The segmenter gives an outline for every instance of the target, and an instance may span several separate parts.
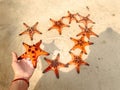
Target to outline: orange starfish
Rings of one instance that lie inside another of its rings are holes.
[[[88,15],[84,17],[84,16],[79,15],[82,19],[79,20],[79,23],[83,23],[86,27],[88,24],[89,23],[95,24],[95,22],[94,22],[90,19],[89,18],[90,14],[88,14]]]
[[[67,65],[75,64],[74,65],[76,66],[76,70],[79,75],[80,70],[80,66],[82,65],[86,65],[89,66],[89,64],[82,59],[83,52],[81,52],[79,56],[75,55],[71,52],[69,52],[72,57],[72,59]]]
[[[49,55],[49,53],[43,50],[39,47],[42,42],[42,41],[41,39],[38,43],[31,45],[27,45],[29,44],[23,43],[23,44],[26,49],[26,52],[19,57],[18,56],[18,60],[20,60],[26,58],[30,58],[30,60],[31,60],[34,67],[35,69],[37,65],[37,60],[38,56],[43,55]]]
[[[23,32],[19,34],[20,36],[24,34],[28,34],[29,35],[31,40],[33,40],[33,37],[34,33],[42,34],[42,33],[38,31],[36,27],[37,27],[38,23],[37,21],[32,27],[29,26],[25,23],[22,24],[28,29]]]
[[[78,23],[78,21],[76,17],[78,14],[79,13],[73,14],[69,12],[71,11],[68,11],[68,16],[64,16],[61,18],[68,18],[69,20],[69,24],[71,24],[71,21],[74,20]]]
[[[73,50],[77,48],[82,49],[80,50],[84,52],[83,53],[87,54],[86,50],[85,49],[86,46],[94,44],[93,43],[88,41],[87,43],[84,38],[86,37],[82,36],[81,38],[77,40],[78,39],[70,38],[73,42],[74,41],[75,44],[71,50]]]
[[[85,28],[79,25],[79,26],[82,31],[82,32],[76,35],[77,36],[83,35],[87,37],[89,40],[90,38],[90,36],[93,35],[97,37],[99,37],[97,34],[92,31],[92,27],[93,27],[92,25],[89,29],[86,25]]]
[[[49,70],[53,70],[55,73],[57,78],[59,78],[59,73],[58,69],[62,67],[69,67],[67,65],[60,62],[59,63],[60,55],[59,53],[56,58],[53,60],[49,60],[51,59],[44,58],[47,62],[49,65],[43,72],[44,73],[48,72]]]
[[[63,34],[60,32],[62,32],[62,28],[65,27],[69,27],[71,26],[64,24],[62,21],[62,17],[60,20],[56,21],[50,18],[50,20],[53,24],[53,26],[48,29],[48,31],[52,29],[57,29],[59,33],[59,35]]]

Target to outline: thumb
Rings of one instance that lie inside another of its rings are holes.
[[[17,54],[14,52],[12,52],[12,62],[17,62]]]

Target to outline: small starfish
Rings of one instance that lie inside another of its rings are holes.
[[[33,40],[33,37],[34,33],[42,34],[42,33],[38,31],[36,27],[37,27],[38,23],[37,21],[32,27],[29,26],[25,23],[22,24],[28,29],[23,32],[19,34],[20,36],[24,34],[28,34],[29,35],[31,40]]]
[[[79,15],[82,19],[79,20],[79,24],[80,23],[86,24],[84,25],[87,26],[89,22],[90,23],[95,24],[95,22],[94,22],[90,19],[89,18],[90,14],[88,14],[88,15],[84,17],[84,16]]]
[[[74,20],[78,23],[78,21],[76,17],[78,14],[79,13],[73,14],[69,12],[71,11],[68,11],[68,16],[64,16],[61,18],[68,18],[69,20],[69,24],[71,24],[71,21]]]
[[[62,32],[62,28],[65,27],[69,27],[71,26],[64,24],[62,21],[62,17],[60,20],[56,21],[50,18],[50,20],[53,24],[53,26],[48,29],[48,31],[52,29],[57,29],[59,33],[59,35],[63,34],[60,32]]]
[[[43,50],[39,47],[42,42],[42,41],[41,39],[38,43],[31,45],[27,45],[29,44],[23,43],[23,44],[26,49],[26,52],[20,56],[19,55],[18,60],[20,60],[26,58],[30,58],[30,60],[31,60],[34,67],[35,69],[37,65],[37,60],[38,56],[43,55],[49,55],[49,53]]]
[[[82,31],[82,32],[76,35],[77,36],[83,35],[87,37],[89,40],[90,38],[90,36],[93,35],[97,37],[99,37],[97,34],[92,31],[92,27],[93,27],[92,25],[89,29],[86,25],[85,28],[79,25],[79,26]]]
[[[60,55],[59,53],[56,58],[53,60],[49,60],[51,59],[44,58],[47,62],[49,65],[43,72],[44,73],[48,72],[49,70],[53,70],[55,73],[57,78],[59,78],[59,73],[58,69],[62,67],[69,67],[67,65],[60,62],[59,63]]]
[[[89,64],[82,59],[83,52],[81,52],[79,56],[75,55],[71,52],[69,52],[72,57],[72,60],[68,63],[67,64],[69,65],[74,64],[76,66],[76,70],[79,75],[80,69],[81,64],[82,65],[86,65],[89,66]]]
[[[71,50],[73,50],[77,48],[82,49],[80,50],[84,52],[83,53],[87,54],[86,50],[85,49],[86,46],[94,44],[93,43],[88,41],[87,43],[84,38],[86,37],[82,36],[81,38],[77,40],[78,39],[70,38],[73,42],[74,41],[75,44]]]

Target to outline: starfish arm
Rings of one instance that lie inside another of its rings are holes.
[[[58,30],[60,36],[62,33],[62,29],[60,28]]]
[[[85,28],[80,25],[79,24],[79,28],[83,31],[85,31]]]
[[[50,21],[53,23],[57,22],[56,21],[50,18]]]
[[[69,25],[65,24],[64,25],[63,23],[62,28],[65,27],[71,27]]]
[[[24,34],[28,34],[28,31],[26,30],[18,35],[20,35],[20,36]]]
[[[33,40],[33,34],[29,34],[30,39]]]
[[[80,72],[80,65],[77,65],[76,68],[77,73],[79,74]]]
[[[63,16],[62,19],[65,18],[71,18],[68,16]]]
[[[38,51],[38,55],[49,55],[49,53],[43,50],[42,49],[39,53]]]
[[[23,54],[16,59],[21,60],[28,57],[27,56],[25,53]]]
[[[79,43],[78,42],[78,40],[71,37],[69,38],[73,41],[74,41],[75,44]]]
[[[88,42],[89,45],[93,45],[95,43],[91,42]]]
[[[37,60],[35,59],[33,60],[32,61],[33,67],[36,68],[37,66]]]
[[[81,35],[85,35],[85,33],[84,32],[80,32],[80,33],[76,35],[77,37]]]
[[[92,31],[91,30],[90,34],[95,36],[98,37],[99,37],[97,34]]]
[[[25,23],[22,24],[27,28],[31,28]]]
[[[89,40],[91,35],[90,34],[90,33],[86,33],[86,36]]]
[[[59,29],[59,27],[55,25],[51,26],[48,30],[49,31],[52,29]]]
[[[70,50],[76,50],[74,49],[80,48],[81,50],[81,46],[79,45],[74,45],[72,49]]]
[[[52,69],[52,68],[53,67],[49,66],[42,72],[45,73]]]
[[[74,55],[70,50],[69,53],[71,56],[73,61],[74,58]]]
[[[81,47],[81,51],[85,54],[87,54],[85,47],[83,47],[85,46]]]
[[[89,64],[87,62],[83,61],[82,60],[82,64],[87,65],[85,66],[89,66]]]
[[[41,40],[34,45],[37,47],[39,47],[42,42],[42,40]]]
[[[49,64],[51,64],[51,60],[49,60],[49,59],[45,57],[44,60]]]
[[[35,33],[42,34],[40,31],[36,30],[34,30]]]
[[[23,45],[26,49],[27,51],[29,47],[32,47],[27,44],[23,42]]]
[[[33,28],[36,28],[38,24],[38,22],[36,22],[33,26]]]
[[[59,61],[60,59],[60,54],[58,52],[56,59],[55,60]]]
[[[56,76],[56,78],[60,79],[59,78],[59,73],[57,67],[54,71]]]
[[[68,67],[68,65],[61,63],[60,62],[58,68],[64,67]]]

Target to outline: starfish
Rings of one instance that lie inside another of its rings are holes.
[[[79,24],[80,23],[86,24],[84,25],[87,26],[89,22],[90,23],[95,24],[95,22],[94,22],[90,19],[89,18],[90,14],[88,14],[88,15],[84,17],[84,16],[79,15],[82,19],[79,20]]]
[[[71,26],[64,24],[62,21],[62,17],[60,20],[56,21],[50,18],[50,20],[53,24],[53,26],[48,29],[48,31],[52,29],[57,29],[59,33],[59,35],[63,34],[60,32],[62,32],[62,28],[65,27],[69,27]]]
[[[39,47],[42,42],[42,40],[41,40],[35,44],[31,45],[29,45],[25,43],[23,43],[23,45],[26,49],[26,52],[20,56],[19,55],[18,60],[20,60],[26,58],[30,58],[30,60],[31,60],[34,67],[35,69],[37,65],[37,60],[38,56],[45,55],[49,55],[49,53],[43,50]]]
[[[33,40],[33,36],[35,33],[42,34],[40,31],[38,31],[36,27],[37,27],[38,23],[37,21],[32,27],[29,26],[25,23],[22,24],[28,29],[23,32],[19,34],[20,36],[24,34],[28,34],[29,35],[31,40]]]
[[[83,35],[87,37],[89,40],[90,38],[90,36],[93,35],[97,37],[99,37],[97,34],[92,31],[92,27],[93,27],[92,25],[89,29],[86,25],[85,28],[79,25],[79,26],[82,31],[82,32],[76,35],[77,36]]]
[[[68,18],[69,20],[69,24],[71,24],[71,21],[74,20],[78,23],[78,21],[76,17],[78,14],[79,13],[73,14],[69,12],[71,11],[68,11],[68,16],[64,16],[61,18]]]
[[[56,76],[56,78],[60,79],[59,78],[59,73],[58,69],[62,67],[69,67],[67,65],[60,62],[59,63],[60,55],[59,53],[58,53],[56,58],[53,60],[49,60],[51,59],[44,58],[45,60],[49,65],[43,72],[44,73],[48,72],[49,70],[53,70],[55,72]]]
[[[74,64],[76,66],[76,70],[79,75],[80,69],[81,64],[82,65],[86,65],[89,66],[89,64],[82,59],[83,52],[81,52],[79,56],[75,55],[71,52],[69,52],[72,58],[72,60],[68,63],[67,64],[69,65]]]
[[[77,48],[81,49],[82,52],[86,54],[87,54],[86,50],[85,49],[86,46],[94,44],[93,43],[88,41],[87,43],[84,38],[86,37],[83,36],[79,39],[78,40],[70,37],[71,40],[74,41],[75,44],[71,50],[73,50]]]

